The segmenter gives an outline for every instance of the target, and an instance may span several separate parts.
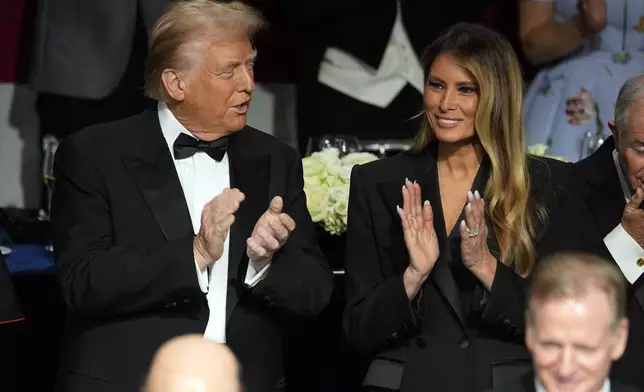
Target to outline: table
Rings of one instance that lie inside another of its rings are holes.
[[[45,247],[40,244],[15,244],[10,246],[13,252],[5,257],[7,266],[12,276],[42,274],[52,274],[56,271],[52,253],[45,251]]]

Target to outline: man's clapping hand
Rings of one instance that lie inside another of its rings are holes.
[[[247,240],[247,255],[256,270],[260,270],[272,261],[273,254],[280,249],[285,243],[289,237],[290,233],[295,229],[295,222],[290,216],[282,212],[283,206],[283,201],[281,197],[277,196],[271,200],[268,210],[260,217],[255,226],[251,235]]]
[[[202,271],[215,262],[222,256],[224,244],[226,238],[229,230],[235,219],[234,214],[239,208],[241,203],[245,197],[243,193],[237,189],[230,189],[226,188],[221,194],[214,198],[204,206],[201,216],[201,225],[200,230],[193,242],[194,257]]]

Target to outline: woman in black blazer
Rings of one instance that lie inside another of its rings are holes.
[[[562,162],[526,155],[521,108],[522,82],[520,68],[511,46],[504,37],[481,26],[460,23],[452,27],[427,49],[424,125],[409,152],[354,168],[351,181],[347,239],[346,270],[348,303],[344,316],[344,331],[350,343],[372,359],[363,386],[368,391],[439,392],[482,391],[503,380],[521,375],[529,369],[529,356],[523,345],[525,281],[538,258],[558,250],[577,250],[578,240],[569,235],[566,225],[575,223],[563,211],[572,211],[569,204],[574,196],[570,189],[563,189],[568,165]]]

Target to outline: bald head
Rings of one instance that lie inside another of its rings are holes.
[[[163,345],[156,353],[147,379],[146,392],[241,392],[238,375],[239,371],[237,361],[233,354],[225,345],[206,340],[201,335],[187,335],[172,339]]]

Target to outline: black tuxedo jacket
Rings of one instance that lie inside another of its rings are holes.
[[[612,136],[594,154],[575,164],[573,168],[579,183],[579,188],[583,194],[585,204],[588,209],[583,216],[584,221],[580,225],[578,230],[583,230],[586,243],[585,247],[588,251],[614,261],[610,253],[604,244],[603,238],[619,224],[626,204],[613,158],[612,153],[615,147]],[[641,361],[644,356],[644,275],[631,285],[627,282],[629,289],[629,297],[628,314],[630,321],[629,341],[624,356],[614,364],[611,377],[623,380],[644,390],[644,368]]]
[[[23,320],[23,318],[18,299],[13,287],[12,279],[9,272],[2,254],[0,252],[0,325]]]
[[[436,159],[431,147],[419,154],[402,154],[354,168],[351,181],[346,260],[348,304],[344,316],[344,331],[350,343],[374,360],[384,359],[389,363],[400,364],[398,372],[392,371],[387,383],[402,375],[402,380],[389,385],[401,384],[401,391],[480,391],[498,383],[518,376],[529,370],[529,356],[523,344],[526,281],[504,264],[498,261],[495,279],[489,294],[479,283],[469,313],[462,309],[461,294],[451,271],[438,184]],[[401,277],[409,262],[396,205],[402,206],[401,187],[406,177],[420,183],[424,199],[428,199],[434,208],[434,218],[441,254],[423,288],[423,294],[409,303]],[[570,249],[576,241],[564,235],[568,230],[567,202],[563,196],[565,179],[559,176],[565,163],[544,158],[529,158],[532,187],[531,197],[547,205],[550,212],[550,226],[539,228],[538,253],[542,257],[555,251]],[[493,234],[487,242],[492,251],[497,246]]]
[[[507,383],[505,383],[487,391],[490,392],[536,392],[535,383],[535,378],[534,373],[531,372],[522,377]],[[611,379],[611,392],[640,392],[640,389],[627,385]]]
[[[378,69],[391,35],[397,12],[397,0],[337,0],[310,2],[294,0],[280,0],[285,14],[289,16],[295,42],[298,46],[307,51],[317,52],[316,59],[310,59],[319,67],[323,52],[327,47],[332,46],[351,54],[373,68]],[[403,23],[414,50],[419,57],[425,48],[445,28],[456,22],[462,21],[477,22],[481,20],[487,1],[473,0],[462,2],[439,0],[399,0]]]
[[[56,155],[55,173],[56,184],[52,210],[53,235],[59,279],[70,317],[61,366],[60,391],[104,391],[133,392],[140,388],[155,350],[169,338],[188,333],[203,333],[208,319],[206,296],[199,288],[193,256],[193,230],[188,209],[170,152],[161,131],[156,110],[148,110],[139,115],[116,122],[94,126],[63,140]],[[227,304],[227,343],[236,354],[243,368],[243,380],[248,391],[275,391],[284,389],[281,355],[280,319],[284,315],[315,315],[323,310],[329,301],[333,286],[333,276],[316,243],[314,228],[307,210],[303,185],[301,161],[296,152],[267,134],[246,126],[232,137],[228,148],[232,186],[240,189],[246,197],[237,213],[230,235]],[[295,220],[297,227],[285,245],[275,256],[267,276],[251,290],[243,284],[248,262],[245,243],[258,219],[267,209],[271,198],[280,195],[284,200],[284,211]]]

